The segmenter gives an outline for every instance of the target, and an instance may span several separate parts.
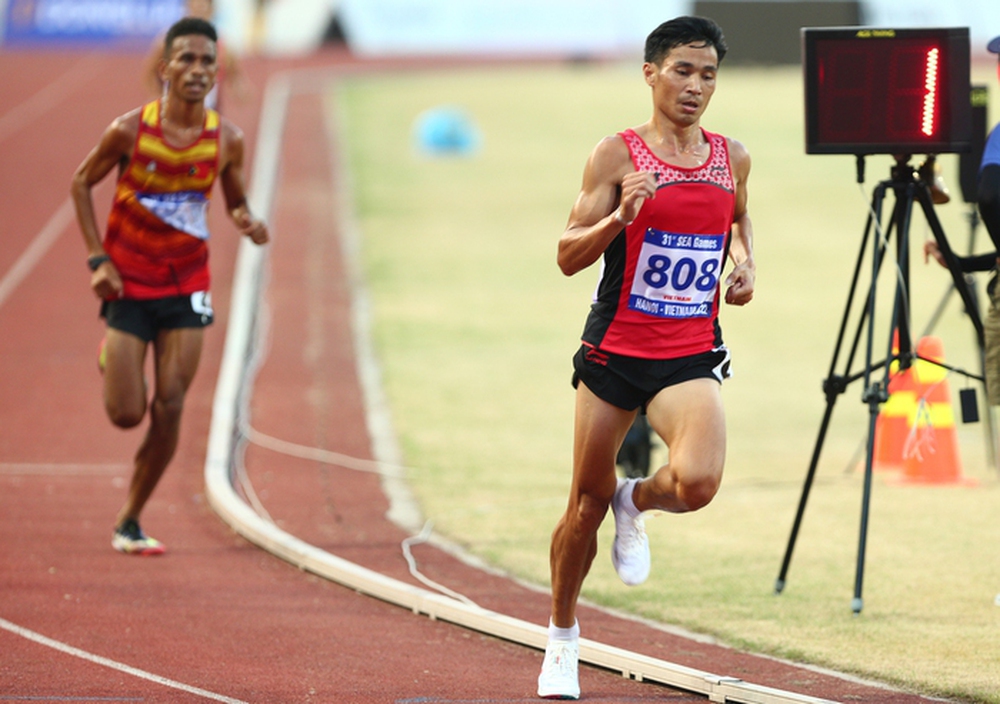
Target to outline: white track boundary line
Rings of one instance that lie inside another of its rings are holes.
[[[96,74],[99,69],[98,58],[87,57],[76,64],[59,78],[48,84],[27,100],[0,116],[0,142],[14,134],[32,119],[47,112],[64,103],[75,91],[82,80]],[[72,221],[75,214],[71,198],[67,198],[58,209],[7,273],[0,280],[0,306],[28,275]]]
[[[99,73],[99,59],[93,56],[88,56],[74,64],[71,68],[54,80],[43,87],[30,97],[0,116],[0,142],[10,138],[31,121],[64,103],[66,99],[79,89],[82,82]]]
[[[199,696],[204,698],[229,704],[249,704],[245,701],[224,696],[179,682],[100,656],[88,652],[55,640],[1,618],[0,619],[0,628],[39,644],[98,665],[104,666],[123,673],[161,685]]]
[[[239,244],[224,351],[214,398],[205,469],[206,494],[211,506],[235,531],[254,544],[304,570],[411,611],[541,650],[546,646],[547,628],[440,595],[390,578],[326,552],[295,537],[258,515],[237,494],[232,483],[234,450],[239,441],[237,419],[246,416],[252,390],[244,371],[256,345],[254,318],[261,296],[262,269],[268,249],[256,247],[244,239]],[[746,683],[741,678],[722,676],[674,664],[587,639],[580,639],[580,660],[640,680],[647,680],[707,696],[711,702],[741,702],[745,704],[834,704],[827,700]],[[259,217],[268,219],[271,213],[288,102],[293,90],[294,71],[273,76],[265,89],[250,198]],[[394,456],[395,441],[383,410],[374,409],[380,424],[369,428],[377,460],[398,466],[397,456],[382,457],[379,450],[388,448]],[[372,357],[370,340],[355,342],[368,358],[359,362],[362,382],[377,382],[377,363]],[[379,389],[365,389],[365,402],[382,397]],[[367,322],[360,326],[356,316],[366,311],[355,310],[355,335],[367,330]],[[357,273],[357,262],[349,262],[349,273]],[[313,79],[312,90],[322,87]],[[351,226],[345,218],[340,224]],[[371,422],[373,409],[368,410]]]
[[[0,281],[0,307],[5,300],[28,275],[71,222],[74,212],[71,199],[67,198],[35,237],[27,248]]]
[[[0,463],[0,475],[26,476],[31,475],[56,476],[102,476],[125,477],[129,475],[131,468],[124,464],[81,464],[73,463],[65,464],[43,463]]]

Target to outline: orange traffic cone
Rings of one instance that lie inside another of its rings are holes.
[[[940,338],[929,336],[921,339],[917,346],[918,359],[912,365],[914,389],[917,401],[904,451],[903,480],[908,483],[941,484],[967,483],[963,478],[954,416],[946,369],[928,360],[944,362],[943,344]]]
[[[904,450],[910,429],[910,419],[915,416],[917,404],[917,396],[914,384],[912,366],[900,371],[898,361],[891,362],[888,388],[889,398],[882,406],[876,420],[873,456],[873,469],[878,470],[900,470],[904,462]],[[898,354],[898,330],[894,332],[892,355]]]

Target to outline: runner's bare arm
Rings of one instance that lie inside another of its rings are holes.
[[[753,248],[753,227],[748,212],[748,192],[747,185],[751,164],[750,155],[742,144],[731,139],[729,145],[734,177],[736,181],[736,200],[734,208],[734,220],[732,228],[732,236],[729,255],[735,266],[725,281],[726,287],[725,300],[729,304],[742,306],[751,301],[754,293],[756,272]]]
[[[247,200],[243,170],[244,156],[244,141],[242,132],[225,119],[222,124],[221,144],[222,154],[220,176],[222,189],[228,214],[241,234],[249,237],[256,244],[260,245],[269,242],[269,234],[266,224],[261,220],[254,218],[250,212]]]
[[[73,176],[70,190],[79,225],[84,241],[88,258],[105,255],[95,212],[92,194],[93,187],[105,178],[116,167],[123,168],[129,160],[138,130],[138,111],[134,111],[114,120],[104,132],[99,142],[79,166]],[[93,273],[91,280],[91,288],[100,299],[118,298],[122,290],[121,278],[111,262],[107,261],[99,266]]]
[[[649,172],[634,172],[625,143],[617,135],[603,139],[595,148],[585,166],[582,186],[572,210],[565,230],[559,241],[557,261],[563,273],[570,276],[588,267],[600,258],[608,246],[627,224],[635,219],[645,199],[655,197],[655,176]]]

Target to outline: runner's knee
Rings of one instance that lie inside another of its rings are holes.
[[[158,396],[154,401],[155,411],[158,420],[162,422],[170,422],[179,423],[183,410],[185,397],[183,393],[169,395],[165,397]]]
[[[106,405],[106,411],[109,418],[114,425],[120,428],[127,429],[135,427],[141,423],[145,414],[145,405],[140,407],[123,405],[107,402]]]
[[[596,532],[606,515],[610,505],[611,498],[598,497],[583,493],[578,499],[573,514],[578,528],[589,531]]]
[[[711,502],[718,490],[720,483],[719,477],[715,475],[707,475],[690,480],[677,482],[677,498],[691,511],[699,510]]]
[[[709,504],[717,492],[721,482],[721,472],[712,471],[694,472],[676,466],[672,463],[653,476],[650,486],[654,493],[653,505],[670,510],[696,511]]]

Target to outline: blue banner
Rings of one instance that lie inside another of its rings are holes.
[[[92,45],[108,46],[133,45],[145,47],[183,14],[183,0],[8,0],[4,22],[4,44],[13,46]]]

